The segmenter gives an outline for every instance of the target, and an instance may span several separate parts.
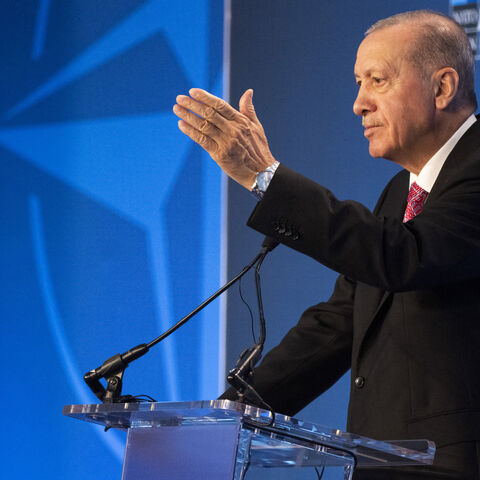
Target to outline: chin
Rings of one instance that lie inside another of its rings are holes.
[[[388,160],[392,160],[392,156],[394,156],[394,150],[391,145],[384,145],[379,142],[372,141],[369,145],[369,153],[371,157],[376,158],[384,158]]]
[[[373,147],[375,146],[370,145],[369,149],[369,153],[371,157],[376,158],[386,158],[385,156],[386,152],[378,148]]]

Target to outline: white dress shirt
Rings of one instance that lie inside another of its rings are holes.
[[[423,189],[428,192],[431,192],[434,184],[446,159],[460,139],[464,134],[476,120],[475,114],[472,114],[439,150],[434,154],[417,175],[410,173],[410,186],[415,182]]]

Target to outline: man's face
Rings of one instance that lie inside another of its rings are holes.
[[[362,116],[362,124],[365,128],[364,136],[369,140],[369,152],[374,157],[384,157],[405,166],[414,155],[419,161],[425,157],[425,161],[436,152],[431,152],[434,133],[434,115],[435,111],[434,92],[431,81],[423,79],[420,73],[408,59],[408,53],[413,35],[411,26],[396,25],[382,29],[368,35],[359,46],[355,68],[355,75],[359,90],[353,109],[356,115]]]

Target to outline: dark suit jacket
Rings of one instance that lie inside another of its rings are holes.
[[[403,225],[402,220],[406,205],[409,175],[404,171],[395,176],[383,191],[373,214],[361,204],[351,201],[338,201],[330,191],[281,165],[277,171],[262,201],[258,203],[247,224],[252,227],[309,256],[340,273],[334,292],[329,301],[309,308],[277,347],[270,351],[256,370],[255,388],[276,411],[293,415],[328,388],[351,367],[352,379],[347,429],[351,432],[379,439],[429,438],[439,446],[467,440],[480,440],[480,121],[475,123],[461,139],[447,159],[421,213],[413,220]],[[234,398],[231,389],[224,397]]]

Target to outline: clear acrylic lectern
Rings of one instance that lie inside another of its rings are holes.
[[[122,480],[196,480],[200,479],[217,480],[242,480],[249,466],[275,467],[296,466],[331,466],[344,467],[344,480],[350,480],[355,467],[424,465],[433,463],[435,448],[433,442],[421,440],[382,442],[277,414],[271,426],[271,413],[264,410],[226,400],[173,403],[140,403],[84,405],[68,405],[62,410],[65,415],[108,427],[128,430]]]

